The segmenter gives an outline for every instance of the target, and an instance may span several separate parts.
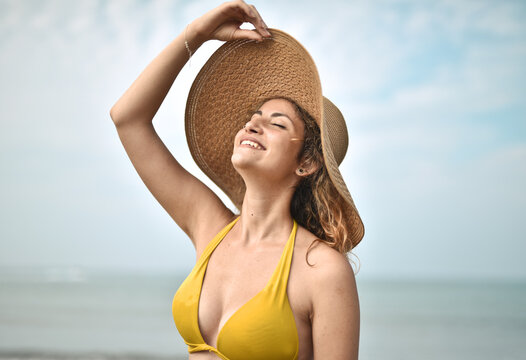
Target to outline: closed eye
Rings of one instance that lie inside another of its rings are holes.
[[[283,129],[286,129],[286,127],[280,124],[274,123],[272,125],[279,127]]]

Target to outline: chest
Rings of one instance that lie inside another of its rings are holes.
[[[216,337],[226,322],[234,313],[266,287],[274,273],[282,255],[283,247],[271,246],[257,249],[243,248],[227,243],[222,243],[214,250],[209,259],[204,276],[199,303],[199,322],[202,334],[206,341]]]
[[[216,247],[209,259],[203,280],[199,302],[198,319],[201,332],[205,341],[214,347],[221,331],[230,318],[242,309],[246,304],[259,296],[263,296],[262,291],[268,286],[271,279],[275,280],[280,271],[278,266],[285,256],[283,244],[271,245],[254,249],[239,247],[226,242]],[[305,295],[305,287],[300,286],[301,270],[297,267],[300,262],[299,254],[292,253],[289,276],[286,285],[289,302],[299,334],[308,333],[307,327],[310,327],[308,302]],[[295,247],[294,252],[298,251]]]

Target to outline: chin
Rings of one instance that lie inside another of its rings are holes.
[[[250,156],[245,155],[247,154],[234,153],[231,158],[231,162],[234,168],[241,176],[248,173],[252,174],[260,172],[265,173],[265,169],[261,169],[261,164],[256,161],[255,159]]]
[[[239,170],[244,169],[251,167],[253,167],[253,162],[252,160],[252,165],[249,159],[241,154],[237,153],[234,153],[231,158],[231,161],[234,168],[239,172]]]

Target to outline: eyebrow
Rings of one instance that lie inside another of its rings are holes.
[[[278,113],[276,112],[272,114],[271,113],[271,117],[278,117],[282,116],[287,118],[292,124],[294,127],[294,122],[292,120],[288,115],[282,113]],[[262,116],[262,111],[260,110],[256,110],[252,115],[258,114],[258,115]]]

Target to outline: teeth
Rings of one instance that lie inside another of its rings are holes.
[[[240,144],[244,145],[248,145],[254,148],[262,150],[263,148],[256,143],[252,141],[248,140],[245,140]]]

